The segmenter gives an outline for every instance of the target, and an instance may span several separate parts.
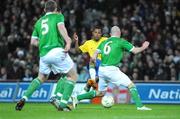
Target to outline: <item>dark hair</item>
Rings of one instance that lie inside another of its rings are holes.
[[[99,26],[94,26],[92,29],[93,32],[95,29],[100,29],[102,32],[102,28]]]
[[[47,12],[51,12],[55,11],[56,8],[57,10],[57,3],[54,1],[52,0],[50,0],[46,2],[45,5],[45,11]]]

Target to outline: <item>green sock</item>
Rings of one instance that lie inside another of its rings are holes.
[[[142,107],[144,105],[142,105],[140,97],[138,92],[135,86],[134,86],[130,88],[129,89],[131,96],[135,102],[137,108],[138,107]]]
[[[27,100],[33,93],[33,92],[39,88],[41,84],[40,80],[37,78],[35,78],[28,87],[27,91],[24,93],[23,98],[25,98]]]
[[[86,93],[78,95],[77,98],[79,101],[85,99],[91,99],[95,97],[96,96],[96,92],[97,91],[94,90],[90,91]]]
[[[64,83],[64,87],[63,96],[62,96],[60,105],[62,108],[67,106],[68,101],[72,93],[74,88],[75,82],[74,82],[70,80],[66,80]]]
[[[54,94],[55,96],[56,94],[57,99],[59,99],[60,100],[62,96],[64,89],[64,83],[67,79],[66,78],[68,77],[62,77],[58,80]]]

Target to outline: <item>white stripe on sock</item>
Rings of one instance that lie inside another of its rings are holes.
[[[26,102],[28,99],[26,96],[21,97],[25,99]]]
[[[63,100],[59,101],[65,104],[69,103],[65,100]]]

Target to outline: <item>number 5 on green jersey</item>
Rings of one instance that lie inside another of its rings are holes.
[[[41,23],[42,35],[43,35],[47,34],[49,30],[48,23],[47,25],[48,19],[44,19],[44,21],[43,19]]]
[[[39,43],[39,47],[40,55],[41,57],[45,55],[52,49],[58,47],[64,48],[64,40],[60,33],[59,34],[58,28],[58,24],[64,24],[64,16],[60,13],[47,13],[36,22],[34,28],[32,35],[32,38],[37,39]]]

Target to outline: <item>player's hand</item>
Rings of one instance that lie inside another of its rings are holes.
[[[66,53],[70,50],[71,46],[70,44],[66,44],[66,45],[64,49],[65,54]]]
[[[73,39],[75,40],[76,43],[79,39],[78,38],[78,34],[77,36],[76,31],[73,35]]]
[[[145,41],[142,45],[142,46],[144,49],[148,48],[148,47],[150,43],[147,41]]]

